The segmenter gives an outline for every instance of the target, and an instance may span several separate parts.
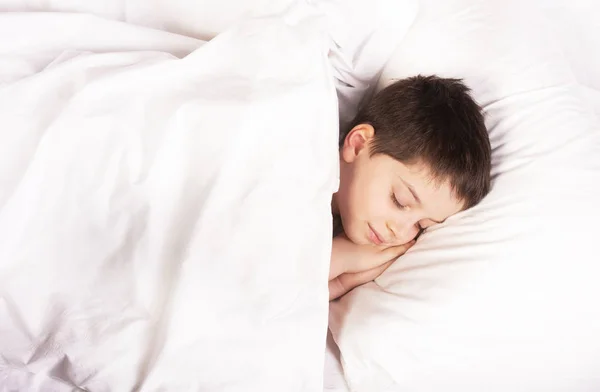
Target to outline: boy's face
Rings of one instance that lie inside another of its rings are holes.
[[[340,154],[340,189],[334,196],[334,208],[339,211],[345,232],[349,239],[358,244],[371,244],[384,247],[403,244],[413,240],[420,230],[443,221],[463,208],[463,202],[456,199],[448,183],[440,183],[432,181],[427,166],[423,164],[404,164],[386,155],[381,154],[370,157],[369,146],[374,134],[373,126],[363,124],[356,127],[347,135]]]

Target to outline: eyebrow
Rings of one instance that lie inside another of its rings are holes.
[[[413,186],[405,181],[404,179],[400,178],[400,179],[407,188],[408,188],[412,195],[419,205],[423,204],[422,203],[421,200],[415,190]],[[429,220],[436,223],[436,224],[440,224],[444,222],[440,221],[439,221],[429,218]]]
[[[414,188],[411,184],[407,183],[404,179],[400,178],[400,179],[403,183],[409,190],[414,198],[417,202],[418,204],[422,204],[421,200],[414,189]]]

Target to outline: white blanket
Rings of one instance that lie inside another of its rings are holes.
[[[0,384],[9,390],[96,391],[321,391],[327,318],[327,276],[330,247],[330,198],[337,185],[337,101],[327,57],[327,41],[317,20],[307,19],[293,27],[278,21],[258,21],[229,32],[202,46],[199,41],[81,15],[47,14],[1,14],[0,32],[4,38],[0,44]],[[196,49],[182,60],[175,56]]]

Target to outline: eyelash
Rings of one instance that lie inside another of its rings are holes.
[[[394,204],[395,205],[402,210],[406,208],[406,206],[401,204],[396,197],[393,191],[390,196]],[[426,229],[419,224],[417,224],[417,226],[420,232],[419,233],[417,237]]]
[[[397,207],[401,209],[405,209],[406,207],[406,206],[401,204],[398,200],[393,192],[392,191],[391,195],[390,195],[393,202]]]

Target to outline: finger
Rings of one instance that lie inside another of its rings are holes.
[[[345,294],[348,290],[343,284],[344,283],[340,280],[340,276],[339,276],[334,279],[330,280],[328,285],[329,291],[329,300],[331,301]]]
[[[384,272],[394,263],[395,259],[393,259],[383,264],[368,271],[366,272],[372,272],[370,273],[375,276],[370,280],[373,280],[378,277]]]
[[[383,253],[385,254],[385,256],[390,258],[397,257],[404,254],[407,251],[416,243],[416,239],[402,245],[392,247],[385,249]]]
[[[345,287],[350,286],[354,287],[357,285],[365,283],[373,280],[383,273],[395,260],[390,260],[380,265],[370,269],[363,271],[352,273],[347,273],[343,274],[339,277],[341,282]]]
[[[330,300],[334,299],[361,285],[372,281],[378,277],[392,264],[394,260],[392,260],[378,266],[364,271],[353,273],[346,273],[339,276],[336,279],[329,282]]]

